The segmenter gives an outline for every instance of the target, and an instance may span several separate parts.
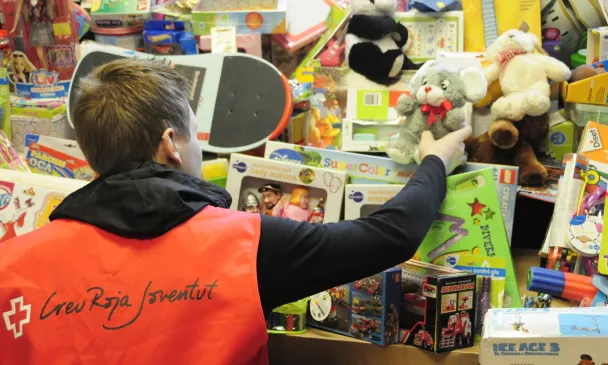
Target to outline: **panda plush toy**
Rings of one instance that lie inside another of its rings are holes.
[[[417,69],[421,66],[414,63],[404,54],[409,46],[409,37],[407,28],[394,19],[396,5],[395,0],[351,0],[351,8],[352,16],[348,26],[345,38],[345,53],[350,68],[357,73],[376,83],[384,85],[390,85],[398,81],[401,71],[407,69]]]

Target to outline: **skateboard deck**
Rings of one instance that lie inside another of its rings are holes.
[[[291,90],[287,79],[270,63],[260,58],[241,53],[233,54],[210,54],[179,56],[160,56],[136,52],[117,47],[102,45],[92,42],[84,42],[83,55],[76,67],[70,88],[67,105],[69,122],[72,126],[71,113],[81,78],[87,76],[97,67],[117,59],[132,57],[149,59],[158,58],[168,61],[191,81],[190,105],[198,121],[197,138],[203,151],[215,153],[229,153],[246,151],[259,147],[270,139],[275,139],[285,128],[292,113],[292,103]]]

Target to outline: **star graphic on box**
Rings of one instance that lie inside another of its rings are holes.
[[[486,205],[480,203],[476,197],[473,203],[468,203],[472,210],[471,216],[480,215],[482,215],[482,212]]]
[[[486,221],[487,220],[493,219],[493,217],[496,213],[489,208],[484,212],[485,214]]]
[[[473,224],[475,225],[479,225],[480,223],[480,222],[479,218],[474,218],[473,220]]]

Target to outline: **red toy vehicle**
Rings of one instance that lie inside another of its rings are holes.
[[[470,318],[467,312],[461,312],[450,316],[447,326],[442,329],[441,338],[441,348],[455,348],[456,346],[461,347],[464,343],[469,344],[471,340],[472,328]]]
[[[406,293],[403,297],[403,307],[405,311],[419,315],[424,317],[426,310],[426,298],[421,295],[414,293]]]
[[[379,329],[380,325],[379,321],[363,318],[359,318],[356,322],[351,325],[351,334],[356,337],[360,338],[367,337],[372,333],[377,331]]]
[[[413,343],[416,346],[424,348],[428,348],[432,349],[434,345],[433,339],[430,333],[423,328],[416,332]]]
[[[356,281],[353,286],[355,290],[358,290],[366,292],[370,295],[375,295],[379,294],[381,287],[380,283],[376,280],[372,278],[367,278]]]

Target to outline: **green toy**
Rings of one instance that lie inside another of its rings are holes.
[[[433,224],[413,259],[442,266],[455,265],[466,256],[500,258],[504,259],[505,281],[504,307],[518,308],[522,306],[505,228],[500,211],[500,207],[491,168],[450,176],[447,181],[448,191],[439,211],[439,217]]]

